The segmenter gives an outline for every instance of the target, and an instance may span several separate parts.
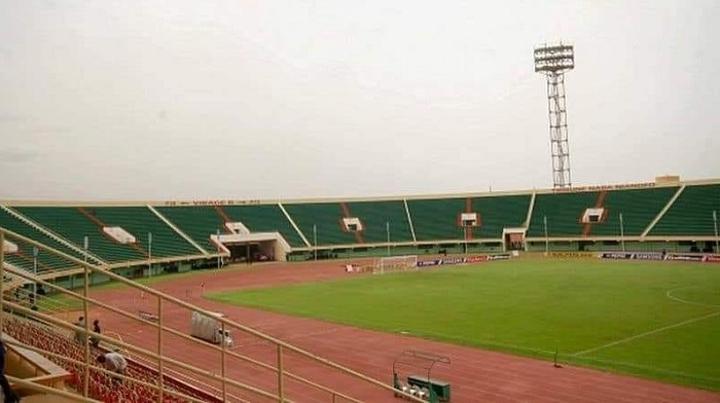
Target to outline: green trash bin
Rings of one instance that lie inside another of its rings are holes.
[[[451,395],[451,388],[449,383],[445,381],[430,378],[428,383],[428,377],[420,375],[410,375],[408,378],[408,384],[423,388],[424,387],[432,391],[431,397],[433,395],[437,397],[438,401],[445,402],[449,402]]]

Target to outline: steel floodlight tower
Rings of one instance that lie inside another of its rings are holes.
[[[554,188],[572,187],[571,177],[569,145],[568,141],[567,118],[564,73],[574,68],[574,51],[573,46],[560,44],[556,45],[544,45],[534,49],[535,72],[544,74],[547,78],[547,88],[551,149]]]

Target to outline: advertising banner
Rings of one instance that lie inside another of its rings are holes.
[[[666,257],[667,260],[680,261],[700,262],[704,260],[705,256],[700,255],[686,254],[678,254],[672,253],[674,254],[668,254]]]
[[[559,258],[585,258],[594,257],[596,253],[590,252],[551,252],[550,251],[549,256]]]
[[[633,255],[633,253],[623,252],[602,252],[599,256],[604,259],[618,259],[627,260],[632,259]]]
[[[666,254],[659,252],[602,252],[597,256],[604,259],[643,260],[650,260],[659,261],[664,260],[677,261],[700,262],[720,263],[720,255],[699,254],[685,253],[670,253]]]
[[[488,260],[488,256],[486,255],[475,255],[473,256],[469,256],[465,258],[465,263],[477,263],[484,262]]]
[[[431,259],[433,260],[428,260],[418,261],[417,264],[418,267],[425,267],[436,266],[441,264],[441,260],[439,259]]]
[[[635,252],[633,255],[633,259],[642,260],[664,260],[664,256],[662,253],[658,252]]]
[[[445,265],[456,265],[466,263],[477,263],[495,260],[505,260],[510,259],[510,254],[499,254],[497,255],[475,255],[464,257],[447,257],[435,259],[419,260],[417,263],[417,267],[427,267]]]
[[[447,257],[442,259],[441,264],[444,265],[452,265],[461,264],[465,261],[463,257]]]

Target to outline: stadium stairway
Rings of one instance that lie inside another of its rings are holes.
[[[590,222],[583,223],[582,234],[583,237],[588,237],[594,225],[599,225],[603,223],[607,217],[607,209],[605,209],[603,215],[601,222],[597,223],[588,223]],[[604,208],[605,200],[608,194],[609,193],[605,190],[598,192],[597,197],[595,203],[592,207],[597,209]]]
[[[234,221],[225,213],[225,212],[222,206],[213,206],[213,208],[220,218],[223,223],[229,223]],[[225,233],[231,233],[232,231],[224,225],[222,229],[224,234]]]
[[[350,219],[354,217],[350,210],[347,203],[341,201],[340,208],[342,212],[342,219]],[[365,242],[363,235],[364,227],[362,231],[357,231],[353,232],[355,239],[355,243],[360,244],[364,244]]]

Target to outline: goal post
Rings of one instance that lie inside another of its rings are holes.
[[[409,255],[407,256],[396,256],[382,257],[377,261],[372,274],[381,274],[413,270],[417,268],[418,259],[417,255]]]

